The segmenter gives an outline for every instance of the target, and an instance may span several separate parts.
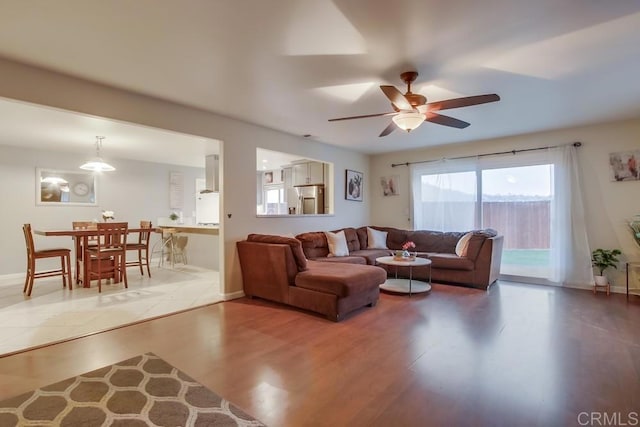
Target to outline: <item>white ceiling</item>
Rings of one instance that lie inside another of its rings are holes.
[[[37,3],[20,0],[2,0],[0,18],[0,56],[122,88],[200,108],[297,135],[312,134],[314,139],[368,153],[377,153],[504,136],[640,116],[640,2],[588,0],[393,0],[191,0],[179,2],[167,0],[61,0]],[[500,102],[446,111],[449,115],[472,123],[463,131],[427,122],[410,134],[397,131],[384,138],[377,138],[390,119],[384,117],[329,123],[330,118],[392,111],[378,86],[390,83],[405,92],[398,74],[411,69],[421,73],[413,88],[431,101],[495,92],[503,98]],[[92,128],[80,139],[93,141],[96,133]],[[53,133],[41,128],[42,139]],[[40,127],[58,125],[41,120]],[[105,151],[113,137],[106,134]],[[0,138],[5,125],[0,121]]]
[[[219,153],[219,141],[215,140],[122,122],[0,98],[0,144],[38,149],[45,148],[54,148],[58,151],[62,151],[86,155],[87,160],[96,156],[96,136],[104,136],[100,154],[108,162],[113,159],[120,158],[204,168],[206,155]]]

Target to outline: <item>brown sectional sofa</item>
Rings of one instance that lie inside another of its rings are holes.
[[[307,260],[302,250],[301,242],[297,239],[270,235],[250,234],[246,240],[237,242],[237,246],[242,272],[244,291],[248,297],[258,297],[286,304],[326,315],[331,320],[338,321],[347,313],[365,306],[375,306],[379,298],[379,285],[385,282],[388,273],[382,268],[364,264],[364,260],[346,268],[339,264]]]
[[[388,256],[399,250],[406,241],[415,242],[418,256],[431,259],[431,279],[438,282],[465,285],[486,290],[498,278],[502,253],[503,237],[494,230],[475,230],[469,242],[466,256],[460,257],[455,254],[455,248],[458,241],[467,232],[440,232],[424,230],[413,231],[393,228],[372,226],[371,228],[387,232],[387,249],[367,249],[367,227],[353,228],[343,228],[349,250],[349,257],[328,257],[329,251],[327,240],[324,232],[309,232],[300,234],[295,237],[302,242],[302,249],[307,259],[325,262],[342,262],[375,265],[375,259],[381,256]],[[429,267],[413,267],[413,278],[427,280],[429,276]],[[408,277],[408,267],[398,267],[398,276]],[[383,266],[386,270],[395,274],[395,267]]]

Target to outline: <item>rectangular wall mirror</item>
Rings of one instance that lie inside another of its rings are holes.
[[[63,171],[52,169],[42,169],[38,168],[36,171],[36,204],[38,205],[97,206],[97,188],[96,177],[92,172],[72,171]]]
[[[323,215],[333,214],[333,165],[330,163],[302,157],[296,155],[257,148],[256,153],[256,161],[257,216]]]

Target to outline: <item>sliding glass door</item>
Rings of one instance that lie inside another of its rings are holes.
[[[485,162],[450,162],[414,168],[413,176],[414,194],[414,228],[443,231],[465,231],[484,228],[493,228],[504,237],[504,247],[500,274],[520,277],[545,278],[550,276],[551,203],[553,198],[553,165],[531,157],[524,156],[518,160],[525,165],[514,165],[514,159],[507,159],[503,168],[495,159]]]
[[[504,242],[501,269],[501,274],[539,278],[549,277],[552,182],[553,176],[553,166],[549,164],[482,170],[481,193],[482,218],[481,227],[497,229],[504,237]]]

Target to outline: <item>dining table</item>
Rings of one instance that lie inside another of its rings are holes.
[[[90,288],[90,280],[83,280],[89,276],[89,263],[83,261],[88,258],[82,252],[82,248],[89,248],[89,239],[92,237],[97,238],[101,232],[96,228],[90,229],[55,229],[51,230],[39,229],[33,229],[34,234],[43,236],[66,237],[72,237],[76,243],[74,251],[76,259],[76,265],[80,265],[80,271],[76,273],[77,283],[82,283],[83,287]],[[161,229],[154,227],[150,228],[142,228],[138,226],[134,228],[128,228],[127,235],[150,231],[156,233],[161,233]],[[120,281],[120,277],[113,277],[115,283]]]

